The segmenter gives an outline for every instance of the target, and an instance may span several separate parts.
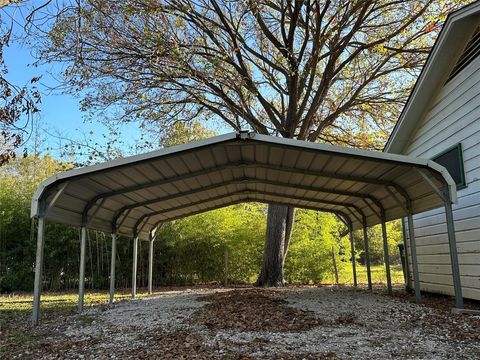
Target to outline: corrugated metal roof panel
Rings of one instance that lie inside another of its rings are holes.
[[[348,217],[352,222],[354,229],[362,228],[363,217],[369,227],[380,222],[380,207],[384,207],[388,221],[405,215],[405,200],[402,194],[406,193],[411,197],[414,213],[442,206],[443,202],[417,170],[422,169],[430,181],[440,186],[448,186],[452,199],[456,197],[453,181],[444,168],[426,160],[376,152],[372,152],[260,135],[254,135],[242,140],[234,133],[214,138],[62,173],[42,182],[32,201],[32,216],[40,216],[42,207],[38,205],[44,201],[47,211],[45,218],[50,221],[78,225],[87,220],[89,227],[109,232],[116,223],[118,233],[132,236],[136,225],[141,227],[140,237],[145,238],[159,220],[166,221],[245,201],[256,201],[338,212]]]

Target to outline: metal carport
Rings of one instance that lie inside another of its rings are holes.
[[[463,307],[451,204],[456,201],[455,184],[446,169],[432,161],[398,155],[360,150],[268,136],[242,131],[139,155],[60,173],[41,183],[32,200],[31,216],[38,219],[38,227],[33,314],[33,323],[38,324],[41,291],[45,220],[81,227],[79,294],[79,310],[83,307],[85,268],[85,248],[87,228],[112,233],[112,271],[110,281],[110,301],[113,301],[115,273],[115,242],[118,234],[134,238],[133,296],[136,290],[136,261],[138,240],[150,240],[151,258],[154,234],[158,226],[164,222],[234,204],[250,201],[281,204],[334,213],[349,226],[351,239],[353,230],[363,229],[365,245],[368,254],[367,227],[382,223],[388,288],[391,292],[385,225],[386,221],[407,217],[411,225],[413,214],[444,206],[446,210],[456,307]],[[420,302],[420,294],[413,227],[409,226],[412,252],[411,256],[416,297]],[[367,255],[368,282],[371,289],[370,264]]]

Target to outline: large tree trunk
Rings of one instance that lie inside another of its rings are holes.
[[[263,262],[262,269],[256,283],[257,286],[284,286],[283,274],[284,264],[293,227],[294,213],[295,208],[288,206],[269,204],[268,209],[267,224]]]

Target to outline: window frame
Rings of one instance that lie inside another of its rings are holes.
[[[461,181],[460,183],[456,183],[456,190],[461,190],[467,188],[464,165],[463,152],[462,143],[458,143],[437,154],[430,159],[436,162],[438,162],[436,160],[440,157],[448,153],[453,150],[457,149],[457,155],[460,166],[460,173]],[[439,165],[444,166],[440,164],[439,162]]]

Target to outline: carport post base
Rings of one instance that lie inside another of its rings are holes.
[[[455,307],[451,309],[452,314],[459,315],[480,315],[480,310],[471,309],[457,308]]]

